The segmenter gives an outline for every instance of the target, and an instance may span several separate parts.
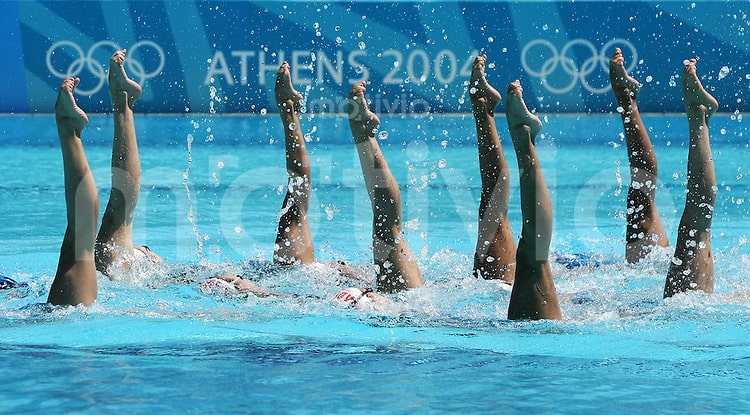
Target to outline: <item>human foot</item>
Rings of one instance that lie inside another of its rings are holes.
[[[79,138],[83,128],[87,125],[88,121],[87,115],[77,104],[73,95],[75,88],[80,82],[80,78],[67,78],[62,83],[60,87],[58,96],[55,105],[55,114],[57,122],[60,127],[66,126],[71,128]]]
[[[348,114],[350,127],[356,142],[363,141],[370,137],[374,137],[376,132],[380,125],[380,121],[377,115],[370,111],[367,105],[364,94],[366,90],[366,83],[362,82],[353,86],[349,94],[348,105]]]
[[[641,84],[636,80],[627,74],[624,65],[624,58],[620,48],[616,48],[614,53],[610,61],[610,68],[609,75],[612,88],[618,102],[625,99],[629,105],[630,98],[631,99],[635,100],[640,89]]]
[[[291,82],[290,71],[290,66],[287,62],[283,62],[280,66],[276,76],[275,91],[275,97],[277,105],[280,106],[286,105],[293,110],[298,110],[299,104],[303,97],[299,92],[295,90]]]
[[[487,82],[485,74],[486,55],[482,55],[476,57],[472,67],[469,89],[470,98],[472,103],[476,107],[483,107],[488,113],[492,114],[496,106],[502,99],[501,94]]]
[[[124,63],[127,50],[123,49],[115,52],[111,58],[108,77],[110,94],[114,105],[117,108],[122,99],[124,99],[126,93],[127,103],[128,107],[132,108],[133,104],[140,97],[142,90],[141,86],[136,82],[130,79],[127,75],[124,68]]]
[[[685,65],[683,73],[683,93],[687,109],[700,109],[701,106],[704,107],[706,122],[709,117],[715,113],[718,107],[718,101],[704,89],[697,75],[696,59],[690,59]]]
[[[530,137],[533,143],[535,137],[542,128],[542,124],[538,117],[530,112],[527,107],[523,98],[523,89],[518,79],[508,85],[507,93],[506,114],[508,125],[511,130],[519,128],[528,128],[530,133]]]

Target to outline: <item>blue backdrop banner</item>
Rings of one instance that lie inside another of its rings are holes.
[[[78,76],[82,81],[77,91],[80,104],[90,112],[107,112],[109,107],[105,68],[114,49],[128,49],[127,72],[145,87],[136,111],[171,113],[202,112],[217,113],[274,111],[273,88],[275,71],[282,60],[291,63],[293,83],[305,94],[309,113],[342,113],[345,97],[352,84],[367,80],[374,110],[385,113],[468,112],[467,81],[474,55],[488,54],[488,79],[497,87],[519,78],[525,87],[527,103],[541,112],[606,112],[615,110],[608,80],[608,61],[616,46],[623,50],[628,70],[645,85],[639,98],[641,111],[682,112],[681,75],[684,58],[698,57],[700,77],[722,103],[721,112],[742,112],[750,83],[749,1],[705,1],[447,2],[326,2],[148,1],[5,1],[0,21],[7,61],[0,69],[5,91],[0,97],[0,112],[52,112],[57,87],[65,76]]]

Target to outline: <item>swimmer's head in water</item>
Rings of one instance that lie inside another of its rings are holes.
[[[334,298],[334,302],[340,305],[349,307],[374,306],[389,304],[391,302],[388,298],[381,295],[368,288],[347,288],[337,294]]]
[[[161,263],[164,261],[159,255],[152,251],[149,247],[144,245],[145,246],[134,246],[134,254],[136,258],[142,259],[146,259],[154,264]]]
[[[372,289],[365,289],[355,288],[351,287],[353,288],[348,288],[340,292],[334,297],[334,301],[342,305],[349,306],[355,306],[359,304],[364,304],[372,301],[368,294],[372,293]]]
[[[219,278],[211,278],[200,283],[199,288],[201,292],[207,295],[230,297],[236,297],[240,295],[240,293],[234,285],[234,284]]]

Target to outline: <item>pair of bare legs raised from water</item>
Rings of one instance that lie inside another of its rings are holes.
[[[710,242],[710,231],[717,189],[713,162],[711,154],[708,124],[710,118],[718,109],[718,102],[703,87],[697,75],[696,60],[692,59],[685,63],[682,77],[684,97],[689,130],[689,147],[687,169],[687,187],[685,207],[679,225],[674,256],[667,274],[664,292],[665,298],[684,291],[697,289],[712,293],[714,268]],[[626,259],[630,262],[637,262],[648,254],[654,246],[668,246],[668,241],[659,215],[654,203],[657,173],[656,157],[647,132],[637,108],[637,100],[640,84],[625,72],[624,61],[620,48],[616,50],[610,62],[610,78],[618,106],[622,108],[622,115],[631,172],[631,184],[628,196],[628,208]]]
[[[68,77],[61,85],[55,106],[56,123],[63,156],[67,219],[68,224],[61,248],[57,271],[49,293],[48,302],[57,305],[89,305],[95,301],[97,294],[96,269],[107,274],[113,264],[126,267],[136,250],[143,253],[153,262],[159,262],[160,258],[143,247],[134,247],[132,241],[132,219],[140,184],[140,165],[134,127],[132,106],[141,94],[140,86],[128,78],[123,67],[125,50],[115,52],[110,62],[109,87],[113,106],[115,127],[112,157],[112,192],[97,236],[96,230],[99,212],[99,199],[97,189],[81,142],[81,134],[88,121],[88,117],[75,101],[74,91],[80,80]]]
[[[486,56],[479,56],[475,60],[470,81],[470,95],[477,133],[482,189],[479,212],[479,230],[474,262],[474,275],[489,279],[500,279],[513,285],[508,312],[509,319],[561,319],[561,312],[548,259],[552,232],[552,208],[548,190],[535,149],[535,139],[542,127],[540,120],[529,111],[523,99],[523,90],[518,80],[510,84],[507,91],[506,119],[518,162],[523,226],[517,249],[507,216],[510,187],[509,182],[509,170],[503,154],[494,118],[494,109],[501,100],[501,96],[487,81],[485,75]]]
[[[364,100],[365,84],[358,84],[353,87],[349,100],[350,125],[359,153],[366,184],[373,208],[373,243],[374,261],[379,270],[377,279],[378,289],[387,292],[419,286],[422,282],[418,267],[402,235],[400,191],[374,137],[379,121],[376,115],[369,111]],[[314,247],[309,225],[308,212],[311,187],[311,174],[310,163],[300,125],[299,108],[302,95],[294,89],[290,77],[289,63],[283,62],[277,73],[275,88],[275,97],[285,136],[285,149],[288,184],[278,225],[274,253],[274,262],[281,265],[309,264],[315,260]],[[263,296],[280,294],[269,292],[246,280],[233,276],[222,276],[217,278],[233,283],[238,290]],[[332,263],[339,273],[351,277],[354,272],[351,268],[339,263]],[[374,293],[367,293],[368,297],[378,300],[383,300]]]

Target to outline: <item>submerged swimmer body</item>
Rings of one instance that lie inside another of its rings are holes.
[[[262,287],[247,279],[237,276],[217,276],[204,281],[199,284],[199,290],[204,294],[208,295],[231,298],[245,298],[251,295],[261,298],[273,297],[296,298],[308,298],[318,300],[324,299],[319,296],[312,294],[300,295],[302,294],[289,294],[272,291]],[[358,308],[368,303],[378,304],[383,305],[391,302],[388,298],[377,293],[370,288],[349,287],[342,290],[331,298],[333,304],[339,306]]]

